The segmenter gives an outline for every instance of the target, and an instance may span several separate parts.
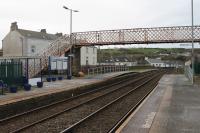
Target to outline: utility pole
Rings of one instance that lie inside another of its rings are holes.
[[[191,0],[191,12],[192,26],[192,60],[191,58],[192,62],[192,84],[194,84],[194,77],[195,73],[194,66],[195,65],[194,62],[194,17],[193,4],[193,0]]]
[[[70,53],[68,57],[68,64],[69,62],[68,69],[68,73],[67,78],[70,79],[72,78],[72,55],[73,57],[72,53],[73,55],[72,49],[73,49],[72,34],[72,13],[75,12],[80,12],[77,10],[69,9],[68,7],[64,6],[63,7],[63,8],[70,11],[70,45],[71,45],[70,49]]]

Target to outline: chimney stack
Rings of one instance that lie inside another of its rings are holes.
[[[17,22],[12,22],[14,23],[11,23],[10,31],[14,31],[19,29],[18,28]]]
[[[46,29],[41,29],[41,32],[46,34]]]

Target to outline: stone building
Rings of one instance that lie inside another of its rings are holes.
[[[33,56],[40,52],[41,52],[46,48],[59,37],[62,36],[62,33],[52,34],[47,33],[45,28],[40,31],[41,32],[28,30],[18,28],[17,22],[15,22],[11,24],[10,31],[4,38],[2,41],[3,56]],[[78,64],[83,65],[96,65],[97,63],[97,48],[95,47],[81,47],[76,54],[78,54],[79,62]]]
[[[48,47],[50,43],[57,39],[59,34],[48,34],[45,29],[42,29],[40,32],[27,30],[21,29],[19,29],[17,23],[15,22],[11,24],[10,31],[5,37],[2,41],[3,55],[4,56],[33,56],[37,53],[44,49],[44,48]]]

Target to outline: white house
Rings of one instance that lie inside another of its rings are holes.
[[[3,55],[4,56],[33,56],[37,53],[41,51],[43,49],[49,46],[49,44],[59,37],[55,34],[48,34],[45,29],[42,29],[40,32],[27,30],[21,29],[19,29],[17,23],[15,22],[11,24],[10,31],[2,41]]]
[[[80,51],[80,56],[81,54],[80,59],[80,65],[83,66],[93,65],[97,65],[97,47],[91,46],[89,47],[82,47]]]
[[[131,61],[126,57],[111,57],[113,58],[103,60],[99,63],[102,65],[117,65],[115,66],[121,65],[132,66],[136,66],[137,65],[137,61]]]
[[[147,57],[145,57],[145,59],[151,66],[158,67],[166,67],[165,63],[160,59],[150,59]]]
[[[147,57],[145,57],[145,59],[151,66],[158,67],[167,67],[182,68],[184,65],[184,63],[180,61],[162,61],[160,58],[156,59],[150,59]]]
[[[43,49],[47,47],[54,41],[59,37],[62,36],[62,33],[52,34],[47,33],[45,28],[40,31],[41,32],[28,30],[18,28],[17,22],[15,22],[11,24],[10,31],[4,38],[2,41],[3,56],[33,56],[38,53],[42,51]],[[96,65],[97,63],[97,48],[95,47],[81,47],[80,54],[80,64],[83,65]]]

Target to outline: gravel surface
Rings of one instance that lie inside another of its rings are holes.
[[[17,119],[13,119],[1,124],[0,126],[1,132],[10,132],[30,123],[32,123],[46,117],[56,113],[59,111],[62,111],[73,106],[75,106],[79,104],[84,102],[85,101],[93,98],[106,93],[113,90],[118,86],[119,87],[124,85],[122,84],[108,88],[110,89],[105,89],[89,95],[83,96],[85,97],[81,97],[78,99],[76,99],[66,102],[49,107],[42,110],[37,111],[30,113],[30,114],[19,117]],[[78,114],[83,114],[83,116],[87,115],[88,113],[93,111],[93,109],[90,109],[91,110],[85,113],[84,112],[82,113],[78,112],[74,114]],[[70,122],[69,126],[70,124],[77,120],[75,115],[75,116],[72,120],[72,122],[70,118],[69,124]],[[102,100],[102,102],[106,103],[106,100]],[[55,128],[52,125],[53,129]],[[133,79],[136,78],[135,76]],[[139,77],[138,75],[137,79]],[[92,108],[93,108],[93,106],[91,106]],[[94,105],[94,109],[95,107]],[[86,108],[88,108],[87,106]]]
[[[79,107],[72,110],[66,112],[54,118],[39,124],[37,124],[34,126],[24,131],[25,132],[31,132],[29,131],[36,132],[50,132],[48,133],[55,132],[59,132],[70,126],[80,120],[97,110],[108,103],[108,102],[113,100],[119,97],[134,87],[142,83],[148,79],[150,78],[148,76],[148,78],[141,80],[135,83],[130,84],[128,87],[124,87],[121,89],[112,93],[112,94],[104,96],[88,103],[80,106]]]
[[[137,104],[140,99],[148,93],[151,89],[155,87],[156,83],[158,82],[160,78],[157,78],[152,82],[136,90],[126,97],[123,98],[117,102],[116,102],[104,110],[96,114],[92,117],[89,119],[88,119],[79,125],[74,128],[73,132],[78,133],[86,133],[103,132],[101,133],[107,132],[115,125],[117,121],[119,121],[121,117],[127,113],[133,106]]]

